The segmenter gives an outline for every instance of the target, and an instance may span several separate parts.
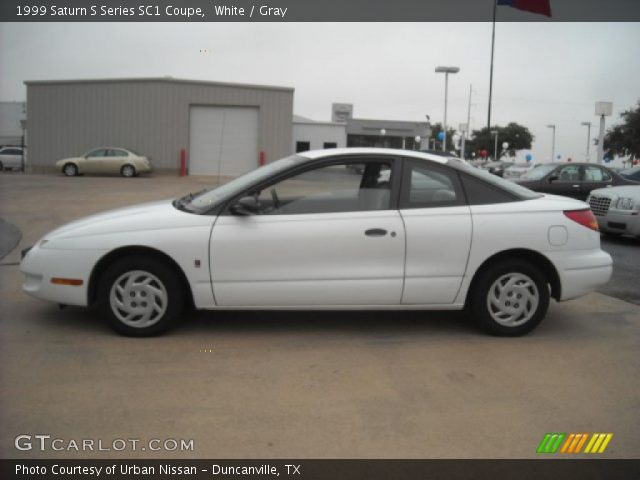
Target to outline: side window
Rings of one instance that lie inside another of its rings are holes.
[[[597,166],[586,166],[584,169],[584,180],[587,182],[604,182],[611,181],[611,176],[608,172]]]
[[[258,198],[262,215],[282,215],[368,211],[389,209],[391,194],[391,163],[383,161],[350,162],[328,165],[292,176],[264,188],[259,192],[255,192]]]
[[[580,166],[576,165],[568,165],[563,167],[556,171],[555,175],[559,176],[558,177],[558,181],[565,182],[578,182],[580,179]]]
[[[297,141],[296,144],[296,153],[304,152],[310,150],[310,142],[306,141]]]
[[[455,171],[442,167],[412,160],[405,160],[400,207],[401,209],[412,208],[428,208],[461,205],[465,203],[459,180]]]
[[[107,150],[103,149],[99,149],[91,152],[86,156],[91,158],[95,157],[106,157],[107,155]]]
[[[109,152],[109,156],[112,157],[125,157],[129,155],[125,152],[126,151],[116,149],[110,149]]]
[[[498,189],[484,182],[469,175],[463,174],[460,175],[469,205],[483,205],[503,203],[516,201],[519,200],[507,192]]]

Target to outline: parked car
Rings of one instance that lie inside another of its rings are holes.
[[[640,238],[640,185],[635,186],[624,186],[592,190],[587,200],[598,222],[600,230],[606,234],[617,236],[618,235],[632,235]]]
[[[148,157],[142,156],[130,150],[118,147],[100,147],[91,150],[79,157],[66,158],[56,162],[56,168],[62,172],[65,176],[76,176],[82,174],[92,174],[96,173],[105,174],[119,174],[125,177],[132,177],[144,173],[148,173],[152,171],[152,166]]]
[[[35,246],[24,251],[20,269],[25,275],[24,290],[33,296],[63,305],[96,306],[118,333],[136,336],[158,335],[178,319],[186,303],[201,309],[340,309],[457,310],[469,307],[482,327],[492,334],[508,336],[522,335],[533,329],[545,316],[551,296],[559,301],[580,297],[608,281],[612,271],[612,258],[601,250],[597,222],[585,203],[561,197],[542,195],[449,158],[412,151],[366,148],[308,151],[269,164],[218,187],[178,198],[140,205],[99,214],[67,224],[45,235]],[[360,164],[361,174],[346,167]]]
[[[501,161],[496,161],[490,162],[484,165],[483,169],[487,170],[490,173],[500,177],[503,177],[505,169],[513,165],[513,162],[504,161],[500,160]]]
[[[515,163],[507,167],[504,171],[503,178],[512,180],[517,179],[521,177],[530,171],[539,164],[533,164],[530,162],[526,162],[524,163]]]
[[[619,173],[621,176],[629,180],[634,180],[632,181],[640,182],[640,166],[630,168],[621,170]]]
[[[591,191],[595,189],[623,185],[639,185],[639,183],[627,179],[601,165],[585,163],[552,163],[542,165],[532,170],[515,181],[520,185],[538,192],[567,196],[582,200],[586,199]]]
[[[23,159],[25,167],[27,158],[26,154],[26,150],[21,147],[9,146],[0,148],[0,171],[7,170],[23,170]]]

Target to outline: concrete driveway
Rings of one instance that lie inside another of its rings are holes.
[[[115,336],[91,310],[65,309],[33,299],[21,292],[18,251],[60,224],[91,213],[138,202],[174,196],[203,188],[211,179],[163,177],[124,179],[116,178],[0,175],[0,216],[23,230],[19,247],[2,260],[0,268],[0,369],[2,381],[0,456],[7,458],[181,458],[530,458],[546,432],[610,432],[615,435],[603,456],[639,458],[640,442],[636,419],[640,418],[640,306],[597,293],[575,301],[551,305],[548,317],[538,329],[525,338],[503,339],[482,335],[462,313],[192,312],[169,335],[151,339],[134,339]],[[194,439],[194,451],[154,452],[127,449],[123,452],[17,451],[13,440],[20,434],[47,434],[67,440],[99,439],[108,444],[119,438]]]

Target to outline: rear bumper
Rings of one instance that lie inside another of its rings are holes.
[[[613,263],[610,255],[599,249],[591,250],[567,252],[556,252],[548,253],[548,256],[556,267],[561,283],[561,301],[569,300],[575,298],[588,294],[609,281],[612,274]]]

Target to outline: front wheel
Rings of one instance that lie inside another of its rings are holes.
[[[123,177],[133,177],[136,175],[136,171],[134,166],[129,164],[123,165],[120,172]]]
[[[550,297],[549,288],[545,277],[541,271],[531,263],[521,260],[508,260],[491,266],[482,272],[474,283],[474,289],[471,293],[470,305],[474,315],[482,328],[492,335],[505,336],[518,336],[526,334],[532,330],[543,320],[548,308]]]
[[[181,314],[184,302],[182,286],[175,272],[165,264],[153,258],[143,257],[124,257],[114,263],[102,276],[98,286],[98,307],[103,316],[107,319],[114,330],[123,335],[140,337],[157,335],[168,329],[176,318]]]
[[[63,170],[64,175],[67,176],[72,177],[77,175],[78,174],[78,170],[77,166],[72,163],[68,163],[64,165]]]

